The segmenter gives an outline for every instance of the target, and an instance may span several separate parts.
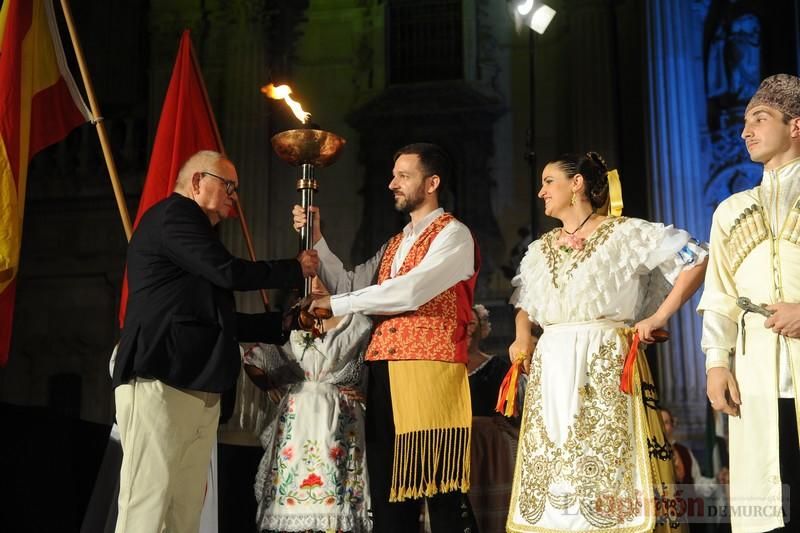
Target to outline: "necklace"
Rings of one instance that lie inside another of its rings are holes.
[[[568,235],[573,235],[579,231],[586,223],[591,217],[594,213],[590,212],[588,216],[582,221],[574,231],[568,231],[563,227],[561,228],[563,232],[567,234]]]

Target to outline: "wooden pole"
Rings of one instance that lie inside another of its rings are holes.
[[[123,191],[118,175],[106,130],[104,126],[103,118],[97,104],[92,84],[75,28],[74,23],[67,0],[61,0],[62,9],[76,56],[87,95],[93,119],[98,135],[111,182],[120,215],[127,240],[130,241],[132,233],[132,226]]]
[[[248,252],[251,260],[256,262],[256,255],[252,239],[242,206],[237,193],[236,205],[239,222],[245,241]],[[201,78],[201,88],[204,99],[212,124],[217,142],[223,155],[225,152],[223,142],[214,116],[211,112],[210,101],[204,83]],[[269,300],[268,295],[265,289],[260,289],[260,293],[264,304],[265,310],[269,310]],[[193,46],[190,46],[192,60],[197,71],[201,72],[194,50]]]

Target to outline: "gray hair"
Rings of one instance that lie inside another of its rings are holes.
[[[229,161],[224,155],[218,152],[210,150],[201,150],[189,157],[179,170],[175,185],[175,190],[184,189],[189,188],[192,176],[197,172],[201,172],[221,161]]]

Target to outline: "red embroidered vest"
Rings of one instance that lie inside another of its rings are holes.
[[[383,318],[375,328],[365,357],[366,361],[387,360],[429,360],[466,363],[468,341],[466,327],[471,318],[474,290],[480,264],[479,251],[475,245],[475,272],[469,279],[459,282],[422,305],[417,310]],[[421,262],[434,239],[447,224],[456,219],[450,213],[444,213],[433,221],[414,242],[395,277],[406,274]],[[390,278],[392,263],[404,236],[401,232],[390,240],[381,261],[378,277],[378,285]]]

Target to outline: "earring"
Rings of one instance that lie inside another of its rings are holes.
[[[575,193],[573,191],[570,202],[570,206],[574,206],[576,204],[577,198]]]

